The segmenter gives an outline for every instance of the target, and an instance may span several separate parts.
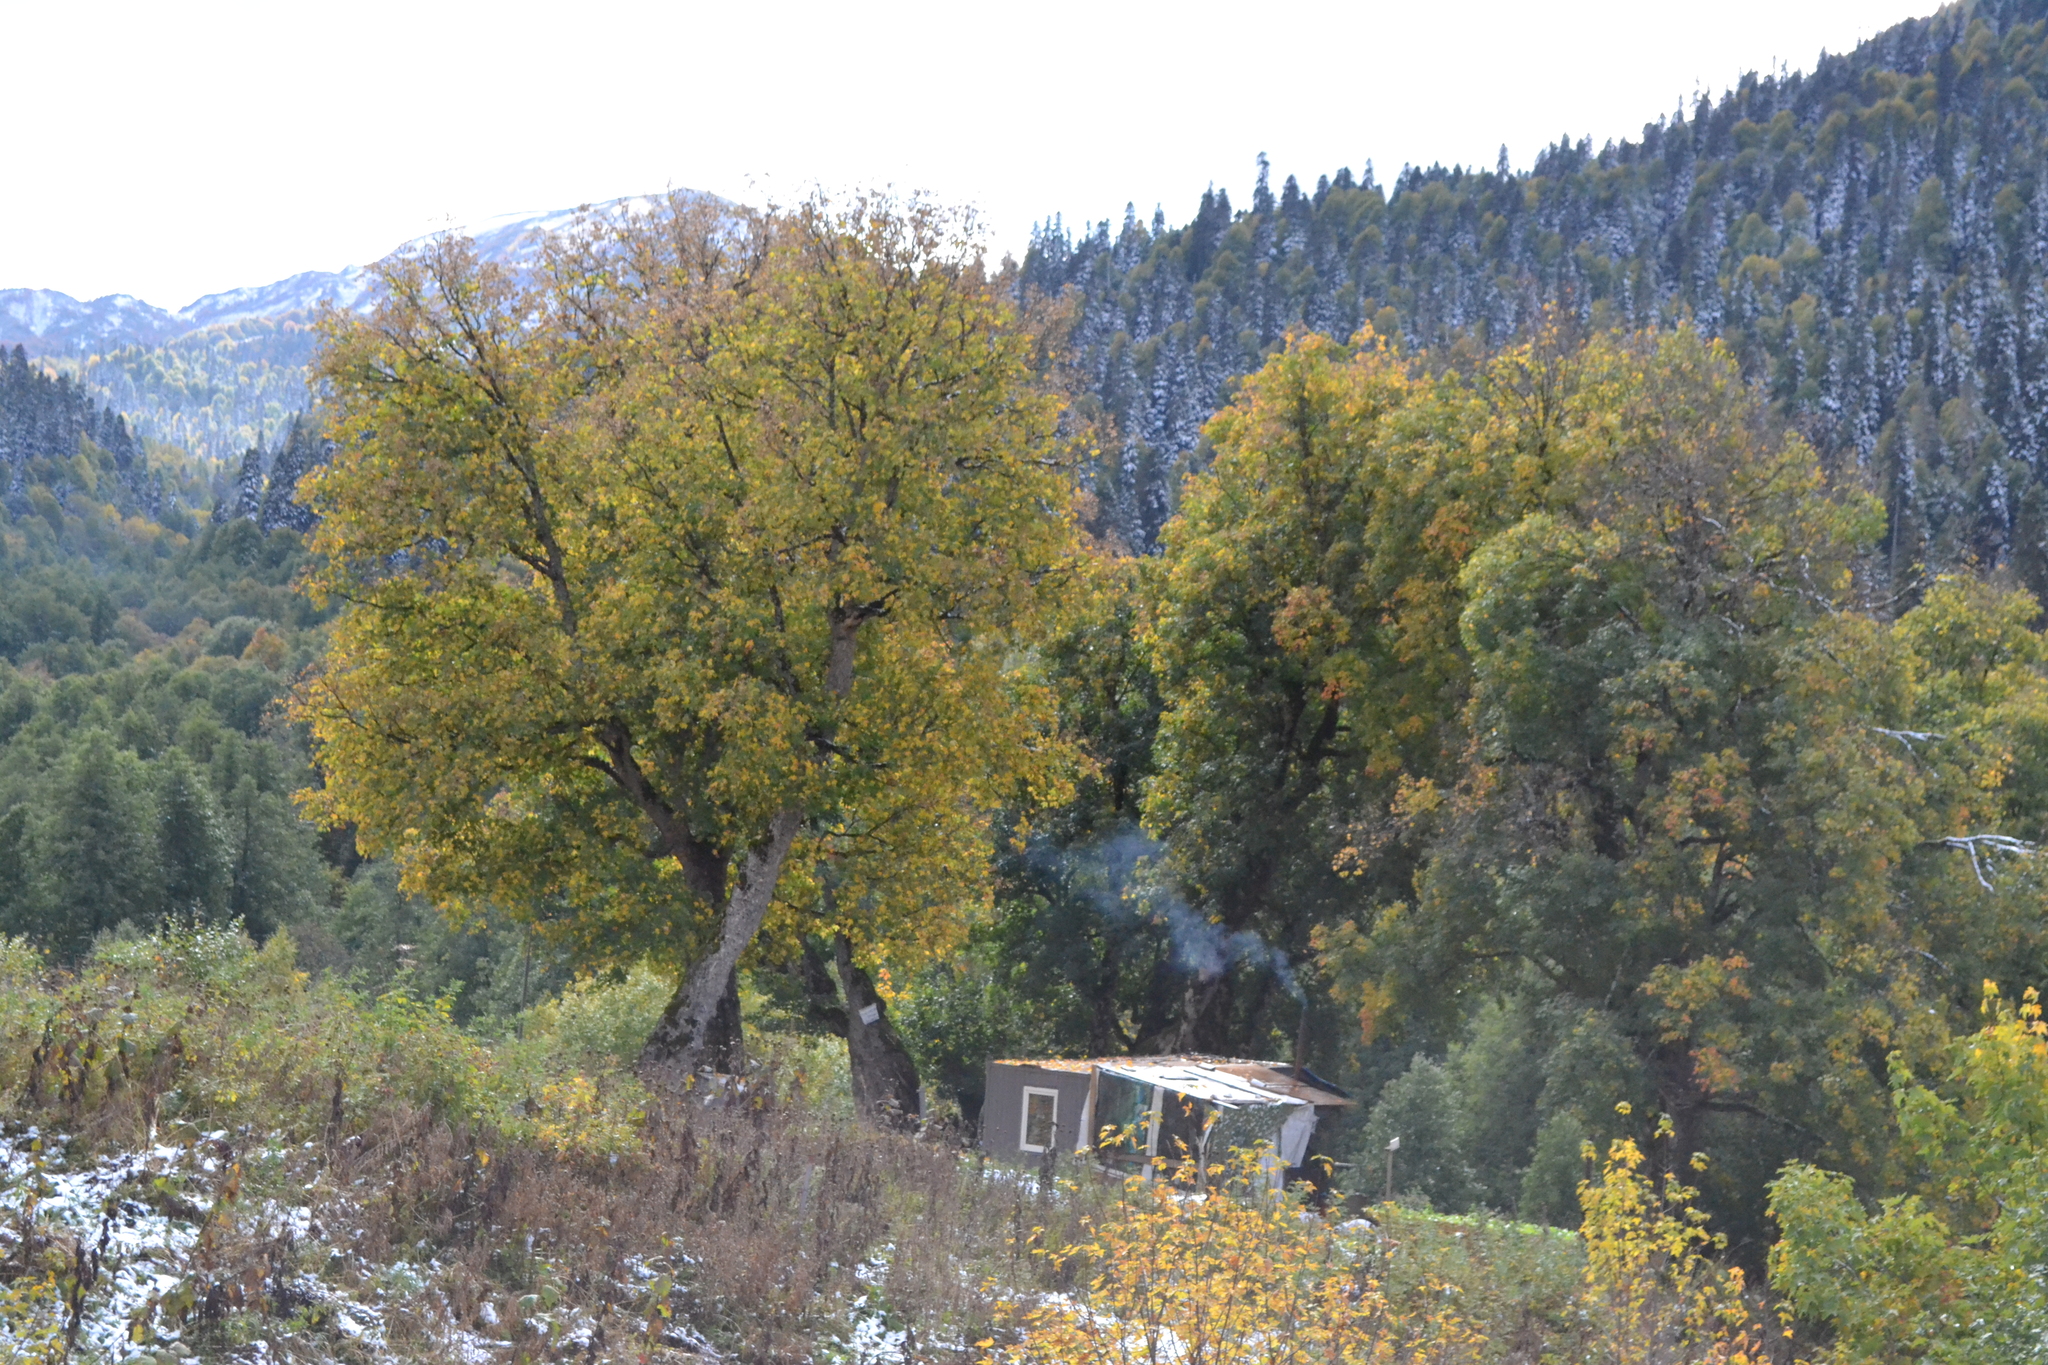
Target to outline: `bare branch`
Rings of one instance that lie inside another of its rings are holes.
[[[1943,733],[1893,729],[1883,727],[1871,726],[1871,732],[1895,739],[1905,747],[1908,753],[1917,757],[1917,751],[1912,747],[1916,743],[1926,743],[1946,740],[1948,736]]]
[[[1985,870],[1989,857],[1995,853],[2015,857],[2030,857],[2038,851],[2038,845],[2033,842],[2002,835],[1980,834],[1965,836],[1950,836],[1934,842],[1933,846],[1965,851],[1970,857],[1974,873],[1982,888],[1987,891],[1995,890]]]

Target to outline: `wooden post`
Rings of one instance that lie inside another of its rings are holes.
[[[1076,1150],[1077,1154],[1092,1153],[1096,1145],[1096,1131],[1099,1126],[1097,1114],[1101,1068],[1092,1066],[1090,1070],[1090,1080],[1079,1127]]]
[[[1145,1179],[1149,1180],[1153,1178],[1165,1098],[1165,1088],[1156,1084],[1153,1088],[1149,1113],[1146,1149]]]

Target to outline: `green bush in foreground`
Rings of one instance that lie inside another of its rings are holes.
[[[594,1095],[577,1103],[589,1123],[580,1149],[607,1156],[631,1139],[628,1118],[645,1103],[637,1082],[618,1067],[592,1069],[580,1034],[563,1038],[543,1028],[494,1049],[454,1025],[447,1000],[422,1001],[397,990],[369,1000],[295,969],[291,936],[281,932],[257,949],[234,927],[171,928],[150,937],[106,944],[73,975],[39,979],[34,951],[12,939],[0,953],[10,987],[0,1005],[0,1094],[16,1105],[56,1108],[48,1118],[117,1138],[146,1134],[174,1122],[205,1129],[246,1128],[297,1141],[336,1130],[356,1131],[379,1109],[397,1101],[522,1138],[547,1130],[561,1117],[549,1109],[548,1093]]]
[[[1838,1359],[1844,1363],[1924,1361],[1940,1365],[2001,1365],[2042,1359],[2048,1334],[2048,1107],[2048,1031],[2037,992],[2029,988],[2017,1010],[2000,1000],[1995,985],[1985,982],[1986,1027],[1953,1045],[1951,1076],[1940,1086],[1919,1083],[1894,1061],[1893,1087],[1906,1169],[1919,1172],[1919,1192],[1885,1198],[1868,1210],[1848,1177],[1803,1164],[1790,1165],[1773,1185],[1771,1210],[1784,1232],[1771,1257],[1773,1282],[1807,1316],[1830,1323],[1838,1334]]]

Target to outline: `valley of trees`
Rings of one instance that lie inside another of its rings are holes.
[[[78,381],[101,402],[130,415],[153,437],[212,461],[230,461],[250,447],[270,447],[309,399],[307,372],[316,339],[312,321],[301,313],[272,318],[251,318],[199,329],[156,346],[128,344],[85,357],[75,365]]]
[[[780,1035],[842,1042],[853,1110],[883,1128],[975,1124],[990,1058],[1198,1052],[1292,1060],[1359,1098],[1348,1124],[1317,1136],[1341,1194],[1573,1228],[1649,1154],[1747,1267],[1872,1360],[1915,1323],[1908,1359],[1977,1360],[1944,1305],[2015,1290],[2048,1122],[2031,1086],[2048,1052],[2033,987],[2048,980],[2048,450],[2038,426],[2048,383],[2048,14],[2018,0],[1986,0],[1895,29],[1805,75],[1758,79],[1605,150],[1560,143],[1527,175],[1440,169],[1259,187],[1245,212],[1212,192],[1188,226],[1040,232],[1024,262],[994,270],[947,212],[882,197],[763,213],[690,199],[586,221],[515,265],[446,238],[385,262],[378,308],[322,319],[315,408],[263,422],[233,470],[136,437],[123,419],[15,351],[0,377],[0,927],[71,969],[161,928],[238,925],[358,1002],[431,1002],[474,1038],[522,1037],[541,1001],[660,996],[636,1065],[649,1094],[687,1091]],[[1867,1269],[1862,1298],[1829,1278],[1842,1265]]]

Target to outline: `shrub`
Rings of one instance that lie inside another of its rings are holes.
[[[1226,1164],[1227,1178],[1196,1191],[1200,1175],[1190,1165],[1169,1181],[1131,1181],[1127,1206],[1091,1227],[1087,1240],[1049,1253],[1055,1261],[1083,1263],[1092,1274],[1082,1297],[1049,1301],[1028,1314],[1024,1339],[1006,1355],[1016,1361],[1068,1365],[1303,1365],[1313,1361],[1360,1365],[1412,1361],[1448,1362],[1476,1358],[1485,1338],[1440,1297],[1435,1311],[1405,1315],[1389,1300],[1367,1257],[1341,1240],[1329,1223],[1291,1198],[1262,1191],[1262,1153],[1238,1150]]]
[[[1692,1205],[1698,1192],[1670,1175],[1658,1182],[1643,1174],[1644,1155],[1631,1138],[1611,1142],[1600,1181],[1585,1181],[1580,1187],[1587,1266],[1583,1305],[1593,1336],[1591,1359],[1603,1365],[1735,1365],[1763,1358],[1765,1342],[1746,1301],[1744,1275],[1739,1268],[1715,1266],[1706,1253],[1723,1248],[1723,1240],[1705,1229],[1706,1216]],[[1662,1138],[1672,1135],[1668,1118],[1656,1130]],[[1705,1169],[1705,1159],[1695,1155],[1695,1169]]]
[[[1351,1225],[1343,1232],[1372,1246],[1384,1292],[1407,1312],[1427,1312],[1445,1287],[1453,1287],[1464,1318],[1482,1325],[1488,1339],[1480,1357],[1488,1361],[1580,1360],[1588,1343],[1582,1301],[1586,1279],[1586,1255],[1581,1237],[1563,1229],[1473,1215],[1443,1215],[1416,1211],[1395,1204],[1374,1207],[1370,1232]]]
[[[619,1064],[630,1064],[637,1056],[675,989],[675,981],[643,964],[633,967],[620,983],[585,977],[568,984],[557,999],[542,1002],[528,1012],[522,1025],[525,1036],[548,1038],[560,1055],[603,1058]]]
[[[1125,1206],[1091,1225],[1086,1239],[1044,1253],[1087,1276],[1078,1293],[1044,1301],[1023,1314],[1022,1339],[996,1358],[1045,1365],[1289,1365],[1317,1361],[1334,1365],[1569,1360],[1589,1365],[1746,1365],[1766,1359],[1766,1339],[1750,1310],[1740,1270],[1716,1266],[1706,1254],[1720,1245],[1691,1205],[1696,1192],[1676,1181],[1652,1182],[1636,1145],[1625,1140],[1612,1144],[1600,1180],[1582,1183],[1585,1234],[1475,1218],[1448,1218],[1382,1204],[1368,1221],[1339,1224],[1263,1187],[1260,1152],[1234,1152],[1228,1179],[1203,1189],[1192,1163],[1159,1182],[1131,1181]]]
[[[1867,1211],[1848,1177],[1801,1163],[1790,1164],[1771,1187],[1771,1212],[1784,1233],[1771,1255],[1771,1278],[1803,1314],[1834,1327],[1843,1359],[1859,1362],[1926,1361],[1936,1365],[1985,1365],[2039,1358],[2048,1324],[2048,1031],[2038,994],[2030,988],[2016,1011],[1987,980],[1982,1000],[1987,1026],[1953,1045],[1949,1074],[1939,1088],[1918,1083],[1895,1059],[1892,1080],[1904,1167],[1921,1173],[1924,1191],[1886,1198]]]
[[[1388,1143],[1398,1137],[1400,1146],[1393,1156],[1394,1193],[1422,1196],[1436,1210],[1463,1211],[1473,1204],[1474,1184],[1458,1119],[1458,1099],[1444,1066],[1425,1056],[1417,1055],[1405,1072],[1385,1085],[1366,1123],[1352,1175],[1353,1194],[1377,1195],[1384,1189]]]

